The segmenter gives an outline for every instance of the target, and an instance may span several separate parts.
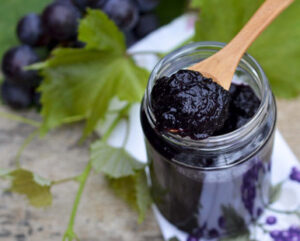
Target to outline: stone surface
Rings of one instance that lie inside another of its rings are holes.
[[[89,179],[80,204],[75,228],[81,241],[163,241],[153,214],[149,212],[143,225],[137,224],[137,215],[123,201],[116,197],[106,185],[105,179],[100,175],[93,174]],[[67,225],[73,202],[78,187],[76,183],[69,182],[53,187],[54,198],[52,206],[46,209],[36,209],[29,206],[27,202],[22,196],[6,192],[7,185],[6,181],[0,181],[0,241],[21,241],[62,240],[62,236]],[[31,170],[46,178],[57,180],[72,176],[78,175],[83,169],[88,160],[88,147],[91,140],[81,145],[77,145],[81,135],[81,125],[74,125],[67,128],[61,128],[49,134],[43,139],[36,138],[25,150],[21,158],[22,166]],[[15,164],[15,156],[18,149],[28,135],[34,131],[33,127],[10,120],[1,117],[1,113],[10,111],[4,107],[0,107],[0,167],[5,168],[12,168]],[[278,100],[278,127],[298,158],[300,159],[299,143],[300,139],[300,98],[293,100]],[[39,119],[39,115],[32,113],[22,113],[22,115],[35,119]]]
[[[143,224],[137,224],[137,215],[107,187],[105,180],[102,175],[92,174],[87,183],[80,205],[75,228],[81,241],[162,241],[161,234],[151,211],[148,214]],[[74,198],[77,191],[78,185],[72,182],[60,184],[52,188],[54,196],[53,205],[45,209],[37,209],[29,206],[27,200],[21,196],[3,191],[8,187],[6,182],[0,180],[0,241],[21,241],[62,240],[62,236],[67,226]],[[82,172],[89,157],[89,142],[82,145],[78,145],[82,129],[82,125],[74,125],[67,128],[62,128],[52,132],[43,139],[36,138],[25,150],[21,157],[21,163],[23,167],[32,170],[43,177],[53,180],[57,180],[78,175]],[[18,149],[28,135],[34,131],[33,127],[0,117],[0,168],[13,168],[15,164],[15,156]],[[31,118],[39,118],[35,113],[24,114]],[[0,106],[0,114],[9,111]]]

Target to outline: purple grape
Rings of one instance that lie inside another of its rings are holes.
[[[5,80],[2,84],[1,89],[1,95],[3,102],[9,106],[14,109],[25,109],[29,107],[32,103],[33,100],[32,91],[30,88],[23,87],[9,81]]]
[[[75,6],[76,5],[80,10],[84,11],[87,7],[99,9],[103,9],[102,8],[107,1],[108,0],[72,0]]]
[[[84,48],[86,45],[86,43],[79,41],[75,41],[71,43],[70,42],[69,47],[76,48]]]
[[[77,31],[80,15],[76,8],[72,7],[68,4],[58,3],[57,2],[47,6],[42,15],[43,23],[49,36],[56,40],[61,41],[69,40],[77,35]]]
[[[84,11],[86,9],[87,5],[87,0],[72,0],[73,4],[78,7],[81,11]]]
[[[36,91],[35,91],[33,95],[33,102],[34,106],[35,106],[39,109],[40,109],[42,105],[41,104],[41,93]]]
[[[72,0],[55,0],[54,3],[62,4],[66,4],[70,6],[70,7],[74,7],[75,5]]]
[[[136,0],[138,6],[140,11],[142,12],[146,12],[151,11],[157,7],[160,1],[161,0]]]
[[[141,15],[139,21],[134,29],[134,31],[136,35],[138,38],[142,38],[144,37],[155,30],[159,27],[159,23],[158,19],[155,14],[143,14],[145,15]]]
[[[300,183],[300,169],[296,168],[298,167],[293,167],[291,172],[290,175],[290,179],[292,180]]]
[[[129,47],[133,45],[133,44],[137,42],[137,39],[135,35],[132,31],[124,31],[123,34],[125,35],[126,43],[127,47]]]
[[[273,225],[276,224],[277,220],[278,219],[274,216],[270,216],[266,219],[266,223],[269,225]]]
[[[123,30],[126,31],[130,30],[137,24],[139,16],[137,7],[129,0],[110,0],[104,5],[103,10],[116,24],[119,27]]]
[[[97,8],[102,9],[106,2],[111,0],[86,0],[87,4],[87,6],[93,8]]]
[[[36,71],[27,71],[23,69],[25,67],[39,61],[39,58],[32,48],[26,45],[13,48],[6,52],[3,58],[2,63],[2,70],[6,78],[10,81],[20,85],[27,86],[36,86],[39,82],[40,78]]]
[[[36,46],[40,44],[43,36],[44,32],[43,26],[41,18],[36,14],[32,13],[23,17],[19,22],[17,26],[17,33],[18,37],[22,43],[32,46]]]

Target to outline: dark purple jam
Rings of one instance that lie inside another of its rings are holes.
[[[183,137],[188,136],[194,140],[204,139],[210,136],[224,134],[233,131],[246,123],[255,113],[259,107],[260,101],[253,91],[249,86],[232,84],[230,91],[226,91],[223,87],[212,81],[212,79],[204,77],[201,73],[189,70],[180,70],[169,77],[163,77],[157,80],[153,88],[151,95],[151,103],[154,114],[156,118],[156,128],[162,132],[169,132],[177,134]]]
[[[190,233],[191,237],[202,238],[215,238],[244,231],[249,223],[260,216],[268,199],[270,182],[271,156],[273,144],[274,123],[270,120],[261,129],[259,136],[264,139],[264,143],[254,150],[256,141],[254,137],[246,140],[242,138],[232,144],[240,147],[227,152],[217,150],[209,152],[186,144],[181,145],[166,138],[163,134],[170,132],[181,137],[189,137],[196,142],[211,135],[215,136],[225,134],[233,131],[244,125],[252,118],[259,108],[260,100],[250,86],[241,84],[233,84],[228,92],[202,75],[191,71],[182,70],[170,77],[164,77],[158,80],[154,86],[151,95],[151,107],[157,123],[153,126],[149,121],[146,111],[147,106],[143,103],[141,111],[141,121],[144,133],[150,170],[152,194],[156,205],[163,216],[171,223],[180,229]],[[257,138],[257,143],[261,143],[261,139]]]
[[[163,77],[157,80],[153,88],[151,95],[151,100],[153,111],[155,115],[157,128],[161,131],[167,131],[175,133],[181,136],[188,136],[194,139],[204,139],[212,135],[216,131],[222,128],[227,117],[230,97],[229,92],[224,89],[219,85],[210,79],[205,77],[198,72],[187,70],[179,70],[178,72],[169,77]]]

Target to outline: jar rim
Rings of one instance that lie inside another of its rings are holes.
[[[254,129],[261,120],[268,107],[268,100],[272,94],[270,88],[268,80],[260,64],[249,54],[245,53],[241,60],[242,61],[251,66],[254,70],[253,74],[257,77],[255,81],[259,80],[259,88],[261,96],[261,102],[254,116],[243,126],[231,132],[222,135],[212,136],[202,140],[195,140],[170,133],[165,132],[161,134],[164,139],[177,145],[183,146],[187,146],[191,148],[201,148],[201,151],[217,151],[224,150],[239,142],[244,138],[249,138],[249,135],[252,129]],[[157,63],[152,72],[149,79],[145,95],[144,104],[151,108],[146,108],[146,115],[152,127],[155,127],[155,117],[151,107],[151,93],[152,89],[151,82],[155,81],[158,73],[167,60],[169,61],[185,54],[190,53],[198,48],[206,48],[221,49],[227,44],[213,41],[204,41],[202,42],[197,42],[186,45],[168,54]]]

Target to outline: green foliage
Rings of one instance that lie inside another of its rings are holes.
[[[114,178],[119,178],[134,175],[136,171],[144,169],[145,165],[140,162],[133,157],[122,147],[118,148],[110,146],[102,140],[99,140],[92,145],[91,150],[91,159],[93,167],[97,172],[103,172],[108,176]]]
[[[175,0],[177,1],[171,0],[162,0],[164,1],[160,1],[160,3],[155,11],[159,19],[161,24],[166,24],[173,20],[175,18],[183,14],[186,8],[187,4],[187,0]]]
[[[44,133],[50,129],[58,126],[64,123],[76,120],[86,119],[87,123],[84,134],[87,135],[91,133],[100,119],[104,117],[110,101],[115,97],[130,102],[137,102],[141,100],[145,88],[149,73],[145,70],[135,65],[132,59],[126,55],[124,46],[125,46],[123,35],[105,15],[99,11],[93,10],[89,10],[87,17],[80,23],[80,39],[87,41],[87,47],[83,49],[58,49],[53,53],[53,57],[43,64],[36,66],[42,68],[44,80],[40,88],[42,95],[41,101],[43,106],[42,113],[44,120],[42,127]],[[99,29],[104,29],[99,35],[98,31]]]
[[[79,30],[79,40],[83,42],[87,43],[87,49],[109,50],[114,51],[121,54],[125,52],[126,48],[124,36],[118,29],[114,23],[108,19],[107,15],[100,11],[88,10],[88,16],[84,19],[81,22]]]
[[[116,194],[122,198],[134,209],[138,211],[139,215],[139,222],[142,222],[144,218],[147,211],[151,205],[152,201],[149,189],[147,184],[147,180],[146,175],[144,170],[141,170],[132,175],[125,177],[116,179],[112,178],[108,178],[109,184]]]
[[[23,0],[1,0],[0,15],[0,58],[2,59],[3,53],[13,45],[19,44],[16,37],[16,26],[19,19],[20,18],[25,15],[32,12],[40,13],[42,11],[43,7],[47,5],[52,0],[26,0],[26,2]]]
[[[280,97],[296,97],[300,92],[300,71],[299,67],[300,55],[300,47],[299,43],[300,35],[300,19],[299,15],[300,9],[300,1],[295,1],[290,7],[280,15],[257,40],[249,50],[249,53],[253,55],[259,62],[265,71],[271,83],[274,93]],[[229,42],[238,32],[249,19],[264,0],[255,1],[251,0],[193,0],[192,6],[200,6],[201,10],[199,20],[196,25],[196,30],[195,41],[212,41]]]
[[[20,194],[25,195],[28,199],[31,205],[38,207],[44,207],[48,206],[52,204],[52,195],[50,191],[51,185],[50,181],[39,176],[27,170],[21,169],[16,170],[12,171],[8,174],[12,179],[12,183],[10,189],[10,191]]]

